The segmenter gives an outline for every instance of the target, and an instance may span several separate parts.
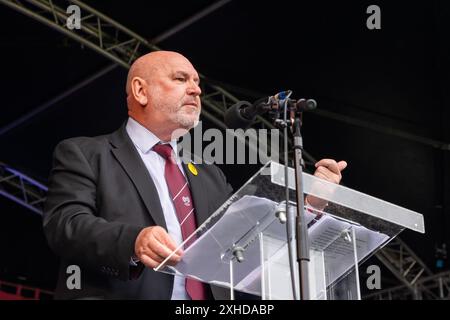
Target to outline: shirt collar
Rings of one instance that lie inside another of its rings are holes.
[[[129,117],[126,126],[126,130],[131,139],[134,144],[142,153],[147,154],[154,146],[160,142],[160,139],[153,133],[131,117]],[[177,141],[173,139],[170,144],[177,155]]]

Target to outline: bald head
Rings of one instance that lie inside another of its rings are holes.
[[[192,66],[188,59],[182,55],[176,52],[170,51],[155,51],[142,56],[137,59],[131,66],[128,73],[126,87],[126,92],[129,96],[131,92],[131,83],[134,77],[138,77],[150,82],[152,75],[156,74],[158,69],[167,68],[167,65],[181,61],[185,62]]]
[[[164,141],[171,140],[171,134],[178,129],[188,130],[198,124],[201,107],[199,80],[199,75],[189,60],[179,53],[166,51],[157,51],[145,55],[136,60],[130,68],[127,79],[126,87],[128,111],[129,116],[142,124]]]

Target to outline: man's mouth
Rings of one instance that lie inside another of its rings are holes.
[[[197,110],[198,109],[198,105],[195,103],[185,103],[184,106],[188,106],[193,108]]]

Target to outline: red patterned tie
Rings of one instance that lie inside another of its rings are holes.
[[[165,179],[175,207],[178,219],[180,223],[183,240],[187,239],[197,229],[195,217],[195,212],[190,191],[189,186],[183,174],[180,170],[175,160],[173,150],[170,144],[157,144],[152,149],[165,159]],[[206,300],[206,292],[205,285],[198,281],[186,277],[186,290],[192,300]],[[196,238],[194,234],[185,245],[186,249]]]

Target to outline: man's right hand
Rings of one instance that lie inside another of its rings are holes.
[[[155,268],[169,256],[177,248],[176,244],[166,231],[165,229],[159,226],[151,226],[143,229],[138,235],[135,242],[135,255],[143,264],[151,268]],[[168,265],[176,265],[181,259],[183,253],[180,248],[175,254],[173,254],[167,262]]]

